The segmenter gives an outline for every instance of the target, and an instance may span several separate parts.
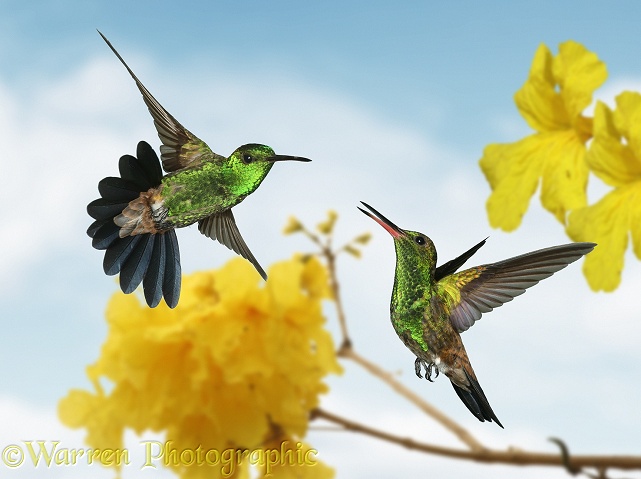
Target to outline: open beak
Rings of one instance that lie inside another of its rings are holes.
[[[372,214],[359,207],[356,207],[363,213],[371,218],[379,224],[395,238],[405,235],[405,232],[372,207],[364,202],[360,202],[374,214]]]
[[[311,160],[307,158],[295,156],[283,155],[275,155],[270,157],[266,160],[273,162],[282,161],[291,161],[310,162]]]

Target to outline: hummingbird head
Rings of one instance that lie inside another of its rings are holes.
[[[312,160],[302,157],[282,155],[276,155],[273,149],[267,146],[259,144],[246,144],[236,149],[227,160],[228,166],[236,180],[237,192],[240,196],[246,196],[255,190],[260,184],[271,169],[274,163],[278,161],[299,161],[308,162]]]
[[[401,268],[409,272],[415,272],[424,271],[425,273],[433,275],[436,263],[437,256],[435,247],[431,239],[425,235],[419,232],[404,230],[398,227],[384,216],[368,204],[360,202],[373,213],[371,213],[359,207],[358,209],[378,223],[393,237],[394,241],[397,259],[397,268]]]

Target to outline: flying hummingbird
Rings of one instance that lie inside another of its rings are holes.
[[[96,220],[87,230],[95,249],[106,250],[103,265],[106,275],[114,275],[120,272],[120,286],[124,293],[132,293],[142,281],[146,302],[151,307],[157,306],[163,296],[168,306],[172,308],[177,305],[180,293],[181,275],[179,252],[175,229],[197,223],[199,231],[206,236],[219,242],[251,262],[262,277],[267,280],[266,273],[252,254],[239,232],[231,208],[256,190],[277,161],[293,160],[307,162],[312,160],[296,156],[276,155],[270,147],[259,144],[248,144],[238,147],[228,158],[214,153],[208,146],[179,123],[149,92],[102,33],[98,32],[125,67],[135,82],[152,117],[162,145],[160,149],[162,165],[167,174],[163,176],[157,155],[147,142],[139,142],[136,157],[127,154],[119,159],[120,177],[106,177],[97,186],[102,197],[88,204],[88,213]]]
[[[393,236],[396,254],[396,268],[390,309],[391,321],[398,336],[415,356],[415,373],[421,379],[421,369],[425,368],[425,378],[431,381],[432,370],[444,373],[450,380],[457,394],[473,415],[481,421],[493,421],[503,427],[490,405],[474,373],[460,335],[481,318],[482,313],[487,313],[525,292],[529,288],[592,251],[596,243],[572,243],[539,250],[494,263],[478,266],[456,273],[458,269],[484,244],[487,238],[456,258],[438,267],[436,249],[431,239],[424,234],[399,228],[372,207],[362,202],[373,213],[357,208],[380,225]]]

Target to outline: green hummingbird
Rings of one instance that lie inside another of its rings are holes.
[[[424,367],[426,380],[432,381],[432,369],[444,373],[450,380],[457,394],[472,414],[481,421],[493,421],[503,427],[490,405],[474,373],[460,335],[481,318],[482,313],[487,313],[525,292],[529,288],[593,250],[595,243],[574,243],[546,248],[494,263],[474,267],[460,272],[456,272],[485,242],[487,238],[456,258],[437,267],[437,252],[431,239],[422,233],[401,229],[369,205],[360,202],[373,213],[357,208],[376,222],[393,236],[396,254],[396,266],[390,310],[391,322],[399,338],[415,356],[415,373],[420,378]]]
[[[93,248],[106,250],[103,265],[106,275],[120,274],[120,286],[124,293],[132,293],[142,281],[146,302],[151,307],[157,306],[163,296],[168,306],[172,308],[177,305],[180,293],[181,271],[179,252],[175,229],[198,223],[198,229],[202,234],[223,244],[251,262],[262,277],[267,280],[266,273],[255,258],[241,236],[232,213],[232,208],[257,189],[276,162],[290,160],[307,162],[312,160],[296,156],[277,155],[271,147],[253,143],[240,146],[227,157],[215,153],[202,141],[185,128],[157,101],[140,81],[105,36],[98,32],[125,67],[135,82],[152,117],[162,145],[160,149],[163,168],[167,174],[163,176],[158,156],[147,142],[139,142],[136,157],[127,154],[119,159],[120,177],[106,177],[97,186],[102,197],[88,204],[87,211],[95,220],[86,233],[93,238]]]

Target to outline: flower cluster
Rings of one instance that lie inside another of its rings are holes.
[[[487,145],[480,161],[481,168],[493,190],[486,204],[491,226],[510,231],[518,227],[528,207],[530,199],[541,183],[541,202],[566,228],[567,233],[574,241],[590,241],[598,243],[598,247],[586,258],[583,269],[591,289],[613,291],[620,282],[624,253],[631,232],[635,254],[641,259],[641,140],[639,94],[626,92],[617,97],[617,107],[614,112],[601,102],[597,103],[594,118],[585,115],[584,110],[591,104],[593,92],[606,81],[607,73],[605,64],[578,42],[569,41],[560,45],[558,55],[554,56],[545,45],[541,45],[535,55],[528,79],[514,97],[520,113],[535,133],[514,143]],[[590,171],[615,189],[596,203],[588,206],[586,192]]]
[[[232,260],[219,270],[197,273],[185,276],[180,304],[174,311],[162,305],[154,309],[147,308],[134,296],[114,295],[107,308],[109,333],[98,361],[87,369],[96,391],[73,390],[59,403],[59,417],[70,427],[88,429],[87,441],[93,448],[121,448],[124,429],[129,428],[140,434],[146,430],[161,431],[180,448],[253,450],[285,443],[296,444],[306,435],[310,413],[318,404],[320,394],[328,390],[322,379],[329,373],[341,373],[331,336],[324,326],[322,302],[330,297],[327,270],[316,258],[295,258],[274,264],[269,270],[269,281],[261,287],[251,264],[239,258]],[[332,478],[333,470],[317,462],[312,466],[296,464],[275,467],[269,473],[270,477]],[[180,464],[172,467],[184,478],[229,477],[219,467],[188,467]],[[248,466],[245,462],[234,477],[248,477]],[[100,383],[105,379],[112,383],[107,391]]]

